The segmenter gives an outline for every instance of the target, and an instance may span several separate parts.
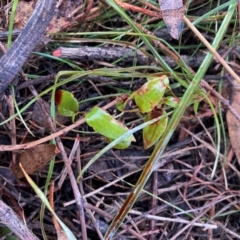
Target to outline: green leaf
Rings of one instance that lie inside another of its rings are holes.
[[[165,104],[171,107],[176,108],[177,107],[179,103],[179,99],[175,97],[169,96],[165,98],[164,97],[163,104]]]
[[[159,103],[163,96],[165,92],[165,91],[169,84],[169,80],[167,76],[160,76],[162,77],[158,77],[152,78],[147,82],[139,89],[134,93],[134,98],[136,103],[140,110],[140,112],[145,113],[152,111]]]
[[[88,125],[92,127],[95,131],[102,135],[106,137],[109,142],[113,141],[130,130],[124,125],[124,124],[117,120],[113,118],[110,114],[98,107],[94,107],[91,111],[86,114],[85,118]],[[125,148],[130,145],[131,141],[135,141],[135,137],[131,134],[128,138],[124,139],[123,141],[116,145],[115,144],[115,148],[121,147],[119,148],[121,149]]]
[[[55,94],[55,101],[57,105],[58,109],[58,111],[61,115],[69,117],[73,117],[77,114],[79,107],[78,101],[77,100],[73,95],[72,93],[64,90],[57,90]]]
[[[143,129],[143,136],[144,148],[146,149],[150,147],[155,144],[164,132],[167,126],[168,120],[168,116],[164,109],[161,109],[155,108],[153,111],[146,116],[145,121],[146,122],[150,120],[154,119],[160,116],[162,117],[157,121],[148,126]]]

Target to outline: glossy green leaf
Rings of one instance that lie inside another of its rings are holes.
[[[73,117],[77,114],[79,107],[78,101],[77,100],[73,95],[72,93],[64,90],[57,90],[55,94],[55,101],[57,105],[58,109],[58,111],[61,115],[69,117]]]
[[[169,80],[167,76],[162,76],[160,77],[156,77],[151,79],[147,82],[138,90],[134,93],[134,98],[136,103],[139,108],[140,112],[145,113],[152,111],[158,104],[162,98],[165,92],[165,91],[169,84]]]
[[[86,114],[85,118],[88,125],[92,127],[95,131],[106,137],[109,142],[110,142],[116,139],[125,133],[130,130],[124,125],[124,124],[119,121],[115,119],[108,113],[100,108],[96,107],[94,107],[91,111]],[[126,148],[130,145],[131,141],[135,141],[134,135],[130,135],[130,136],[117,145],[115,145],[115,148],[119,148],[121,149]]]
[[[161,136],[165,130],[167,126],[168,121],[168,117],[166,112],[162,109],[155,108],[153,111],[146,116],[145,121],[146,122],[153,119],[158,117],[161,116],[161,117],[159,120],[152,124],[148,126],[143,129],[143,136],[144,148],[146,149],[150,147],[156,143]]]
[[[179,103],[179,99],[175,97],[169,96],[165,98],[164,97],[163,104],[165,104],[171,107],[176,108],[177,107]]]

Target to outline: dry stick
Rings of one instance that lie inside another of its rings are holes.
[[[54,188],[55,182],[53,181],[51,181],[49,188],[49,195],[48,200],[49,198],[49,203],[53,210],[54,210]],[[66,233],[62,232],[62,230],[55,216],[53,216],[55,215],[51,213],[53,223],[55,227],[58,238],[59,240],[60,238],[59,234],[65,235],[64,234]]]
[[[9,34],[8,31],[2,31],[4,32],[0,32],[0,40],[2,41],[7,39]],[[21,32],[21,29],[16,29],[18,30],[13,30],[12,33],[12,38],[17,38]]]
[[[97,47],[92,47],[84,46],[82,47],[74,48],[60,47],[53,52],[53,55],[58,57],[70,59],[77,59],[81,61],[93,61],[95,60],[112,62],[117,60],[121,58],[121,63],[118,64],[124,64],[132,62],[137,59],[137,63],[141,65],[145,65],[156,66],[157,64],[155,63],[153,58],[147,56],[140,50],[136,50],[129,47],[101,47],[103,46]],[[202,62],[206,55],[206,54],[200,52],[193,56],[185,55],[180,55],[181,59],[187,65],[192,68],[196,68],[200,66]],[[175,57],[162,56],[162,58],[169,66],[173,68],[177,67],[177,63],[179,59],[179,57],[175,55]],[[225,50],[221,48],[218,52],[219,54],[223,54]],[[235,50],[236,52],[240,53],[240,48],[238,45]],[[216,59],[213,59],[213,63],[217,63]],[[159,48],[159,44],[157,44],[156,47]],[[165,45],[161,43],[161,47]],[[158,42],[156,39],[154,42]]]
[[[85,205],[84,205],[86,213],[88,214],[90,219],[91,219],[97,233],[100,239],[100,240],[104,240],[104,238],[99,228],[98,222],[96,220],[93,215],[91,210],[85,207]],[[81,166],[81,151],[79,143],[77,149],[76,154],[77,170],[77,172],[81,172],[82,167]],[[78,184],[79,186],[80,191],[82,195],[83,197],[84,195],[84,193],[82,181],[81,179]],[[79,135],[77,135],[77,138],[79,138]],[[85,202],[87,202],[86,200]]]
[[[122,59],[121,62],[123,64],[137,60],[137,63],[141,65],[147,65],[154,66],[158,65],[154,61],[154,59],[147,56],[140,50],[133,49],[124,47],[94,47],[82,46],[84,47],[74,48],[60,47],[53,52],[54,56],[63,58],[72,59],[76,59],[84,61],[91,61],[95,60],[113,62],[120,58]],[[193,68],[199,67],[206,55],[207,54],[199,53],[194,56],[181,55],[181,59],[188,65]],[[180,59],[177,55],[174,60],[166,56],[162,56],[163,60],[172,68],[177,67],[176,61]],[[165,45],[161,43],[161,46]],[[155,47],[159,47],[159,43],[158,45]]]
[[[90,12],[93,7],[94,2],[93,0],[89,0],[86,2],[86,6],[83,12],[84,13],[82,13],[78,16],[76,18],[75,17],[73,21],[75,22],[79,21],[77,22],[84,21],[82,20],[88,17],[86,16],[88,16]],[[81,5],[76,9],[75,9],[69,17],[73,17],[75,13],[76,14],[82,7]]]
[[[54,82],[55,74],[51,74],[49,75],[40,77],[36,79],[29,81],[29,80],[26,82],[24,82],[18,85],[15,89],[15,91],[19,91],[21,89],[28,87],[30,85],[35,85],[45,83],[50,81]]]
[[[31,52],[37,45],[41,40],[45,31],[49,24],[54,14],[54,9],[56,5],[56,0],[39,0],[36,5],[36,7],[33,13],[27,23],[25,27],[17,38],[14,42],[10,49],[4,55],[0,60],[0,96],[11,83],[20,70],[23,65],[29,56]]]
[[[170,218],[158,216],[151,214],[143,214],[142,212],[134,210],[131,210],[130,213],[141,216],[141,215],[145,218],[149,219],[153,219],[159,221],[167,222],[184,223],[191,223],[189,222],[191,221],[180,218]],[[216,229],[217,227],[217,225],[204,223],[197,223],[195,222],[191,225],[196,226],[198,226],[203,228],[212,229]]]
[[[68,158],[63,145],[60,138],[58,136],[57,139],[58,147],[60,148],[63,159],[65,164],[65,168],[63,172],[64,175],[64,171],[68,174],[71,184],[76,202],[77,206],[78,206],[80,223],[81,223],[82,234],[82,238],[83,240],[87,240],[87,235],[85,219],[84,212],[84,206],[85,198],[84,200],[80,192],[77,184],[74,175],[73,171],[71,167],[71,163],[72,161],[80,141],[80,140],[79,136],[77,136],[72,150],[70,155],[69,158]],[[64,177],[63,180],[65,179]],[[59,188],[59,183],[58,186]]]
[[[79,146],[80,141],[80,137],[78,135],[76,138],[70,154],[69,157],[69,164],[72,164],[73,159],[76,154],[76,152]],[[57,189],[61,189],[64,182],[67,176],[67,171],[65,167],[59,175],[60,180],[59,178]]]
[[[82,181],[80,185],[80,183],[78,183],[78,190],[81,195],[82,199],[81,197],[82,203],[82,211],[83,211],[85,210],[83,210],[85,206],[84,205],[85,201],[86,202],[85,198],[82,197],[84,194],[82,186]],[[80,137],[78,133],[76,136],[77,141],[78,139],[78,145],[75,141],[75,144],[73,145],[77,145],[76,157],[77,158],[79,157],[80,158]],[[85,233],[87,228],[86,226],[85,217],[84,213],[83,215],[80,215],[81,229],[85,228],[84,229]],[[85,208],[86,213],[87,212],[89,211],[89,210]],[[79,154],[79,156],[77,155]]]
[[[68,174],[76,201],[76,204],[78,208],[80,221],[81,221],[82,229],[82,238],[83,240],[87,240],[88,239],[87,236],[86,228],[83,226],[87,225],[85,223],[84,211],[83,208],[84,200],[81,194],[80,193],[73,171],[70,164],[68,160],[68,158],[61,140],[60,137],[57,137],[56,140],[58,146],[61,151],[61,154],[63,158],[65,166],[67,170]]]
[[[224,223],[223,225],[222,223],[218,221],[217,224],[224,232],[229,234],[232,235],[233,238],[236,239],[240,239],[240,235],[232,231],[225,226],[224,227]]]
[[[194,223],[195,223],[203,216],[208,212],[210,208],[208,208],[203,211],[191,221],[188,222],[190,223],[188,223],[180,230],[169,240],[173,240],[177,239],[177,237],[181,234],[185,232],[183,231],[185,231],[190,227],[194,225]]]
[[[139,63],[143,65],[148,63],[150,59],[150,58],[146,57],[140,50],[135,50],[130,48],[118,47],[93,47],[83,46],[85,47],[74,48],[60,47],[53,52],[53,55],[57,57],[65,58],[70,59],[78,59],[84,61],[88,60],[89,61],[106,61],[111,62],[116,60],[120,58],[122,58],[124,63],[128,62],[132,62],[135,58],[136,59],[140,62]]]
[[[95,219],[93,214],[91,210],[86,208],[86,212],[89,214],[89,218],[90,218],[94,226],[99,238],[101,239],[99,240],[104,240],[104,238],[99,228],[98,224],[98,220]]]
[[[50,135],[35,141],[29,143],[23,144],[19,144],[14,146],[8,145],[0,145],[0,152],[3,151],[13,151],[18,150],[31,148],[42,143],[49,141],[55,138],[65,134],[75,128],[84,123],[85,123],[85,118],[82,118],[80,119],[71,125]]]
[[[118,5],[127,10],[133,11],[141,13],[154,17],[162,17],[162,13],[159,9],[159,12],[156,12],[143,8],[133,5],[129,4],[130,3],[123,2],[119,0],[115,0]]]
[[[0,200],[0,219],[1,223],[8,227],[18,238],[18,239],[23,240],[31,239],[32,240],[38,240],[38,239],[19,218],[10,207],[7,206],[4,202]]]
[[[86,203],[84,206],[89,209],[96,212],[100,215],[111,220],[113,219],[113,216],[106,212],[90,204]],[[121,227],[130,233],[136,238],[134,239],[144,240],[145,240],[145,239],[132,229],[127,226],[126,224],[122,223]]]

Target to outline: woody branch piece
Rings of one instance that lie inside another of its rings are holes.
[[[29,239],[34,240],[38,240],[38,239],[19,218],[13,211],[11,208],[7,206],[4,202],[0,200],[0,221],[12,231],[18,238],[18,239],[23,240]]]
[[[25,27],[21,32],[17,39],[14,42],[10,49],[4,55],[0,60],[0,96],[11,83],[20,70],[32,51],[37,45],[41,40],[51,20],[54,15],[54,11],[56,4],[56,0],[38,0],[36,7],[33,13],[29,19]]]
[[[92,47],[85,46],[77,48],[71,48],[61,47],[57,49],[52,54],[57,57],[71,59],[76,59],[82,61],[100,61],[113,62],[117,60],[117,59],[121,59],[121,62],[118,63],[120,66],[133,61],[137,60],[137,64],[142,65],[146,65],[155,66],[156,64],[153,58],[149,57],[139,50],[135,50],[130,48],[118,47]],[[195,68],[199,67],[206,55],[207,54],[201,52],[193,56],[185,55],[181,55],[182,60],[191,68]],[[172,68],[177,67],[177,62],[167,56],[162,56],[165,62]],[[240,51],[240,47],[236,47],[234,50],[239,53]],[[226,50],[222,49],[218,53],[222,55]],[[213,63],[217,62],[214,58]]]

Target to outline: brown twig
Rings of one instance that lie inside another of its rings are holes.
[[[55,182],[53,181],[51,181],[49,188],[49,195],[48,200],[49,198],[49,203],[52,209],[54,210],[54,188]],[[53,223],[55,227],[57,233],[61,232],[62,231],[60,226],[56,218],[53,214],[51,214]]]
[[[1,199],[0,201],[0,221],[12,231],[18,238],[18,239],[23,240],[29,239],[34,240],[38,240],[38,239],[28,228],[19,218],[13,211],[10,207],[8,207]]]
[[[80,143],[80,138],[78,135],[75,139],[75,141],[70,154],[68,160],[69,160],[69,164],[72,164],[74,158],[76,154],[76,152]],[[58,182],[57,188],[60,189],[61,189],[64,182],[67,176],[67,170],[65,167],[59,175],[59,179],[60,178]]]
[[[31,85],[35,85],[44,83],[52,81],[53,82],[54,82],[55,74],[51,74],[49,75],[40,77],[31,81],[29,80],[18,85],[15,89],[15,91],[17,91],[21,89],[25,88]]]
[[[54,56],[63,58],[72,59],[77,59],[81,61],[96,61],[102,61],[113,62],[117,60],[117,59],[121,59],[121,62],[119,62],[119,66],[137,60],[137,64],[144,65],[148,65],[155,66],[156,64],[153,58],[149,57],[143,51],[124,47],[92,47],[84,46],[77,48],[71,48],[61,47],[55,50],[53,53]],[[198,68],[207,54],[200,52],[193,56],[183,55],[178,56],[170,50],[168,48],[168,56],[162,56],[163,60],[172,68],[177,67],[177,65],[181,60],[188,66],[192,68]],[[164,44],[159,45],[161,41],[154,40],[154,42],[159,43],[154,45],[160,49],[164,52],[163,48]],[[240,47],[236,47],[235,52],[240,52]],[[224,49],[219,50],[220,55],[223,53]],[[217,63],[216,59],[213,59],[213,63]]]
[[[162,15],[161,11],[160,10],[155,12],[150,10],[135,6],[125,2],[123,2],[119,0],[114,0],[116,1],[118,5],[127,10],[132,10],[130,11],[138,12],[154,17],[161,17]]]

